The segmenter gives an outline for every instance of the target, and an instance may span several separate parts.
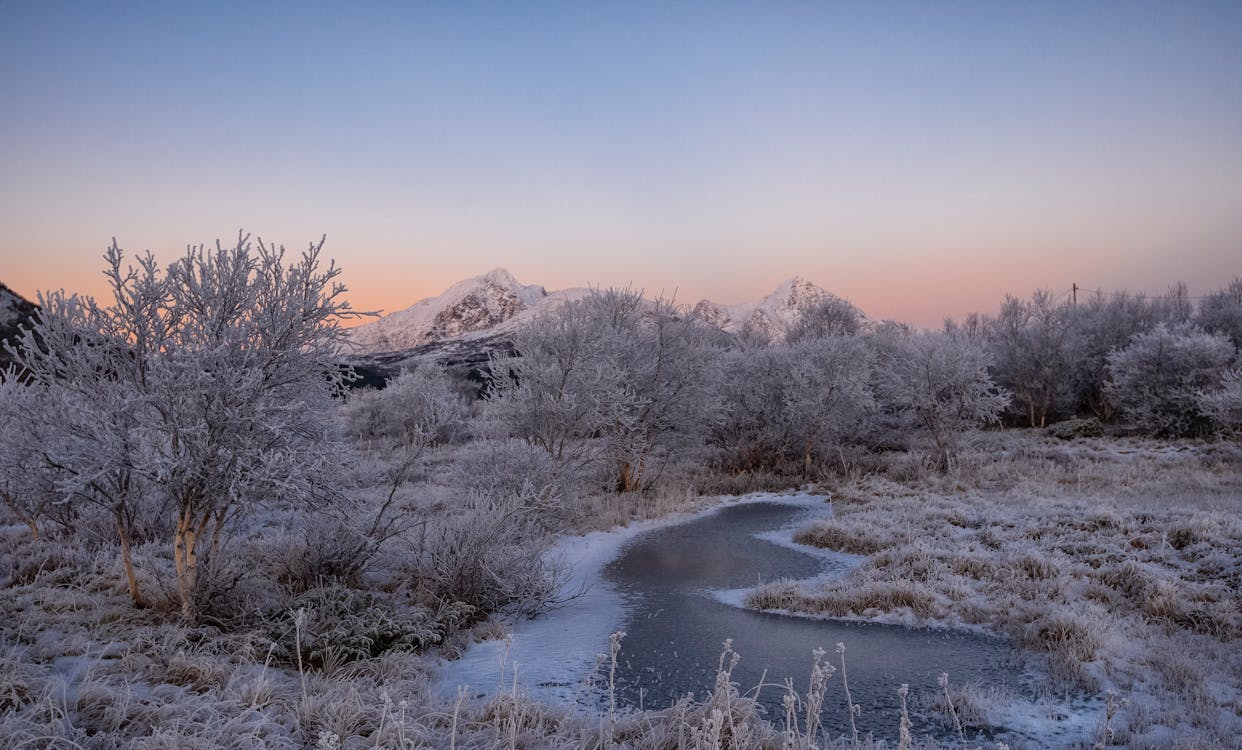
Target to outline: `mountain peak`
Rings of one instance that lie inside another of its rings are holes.
[[[509,286],[520,285],[517,279],[507,268],[501,267],[496,267],[479,276],[473,277],[476,280],[496,284],[502,286]]]
[[[821,287],[799,276],[794,276],[779,284],[773,292],[766,296],[760,304],[761,308],[766,302],[772,302],[788,307],[800,310],[828,296],[828,292]]]
[[[437,296],[424,299],[405,309],[390,314],[375,322],[359,326],[351,331],[350,338],[353,344],[365,352],[400,351],[424,344],[490,329],[507,321],[548,296],[543,286],[521,284],[508,269],[499,267],[456,283]]]
[[[704,299],[695,308],[695,312],[705,320],[729,332],[736,333],[745,332],[762,338],[776,340],[783,339],[804,311],[832,295],[821,287],[801,276],[792,276],[779,283],[773,290],[757,302],[724,306]]]

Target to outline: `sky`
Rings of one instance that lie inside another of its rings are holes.
[[[0,0],[0,280],[28,298],[48,288],[104,295],[101,254],[113,236],[130,254],[149,250],[169,262],[191,244],[235,241],[239,228],[295,251],[326,234],[325,253],[339,262],[354,308],[394,311],[495,266],[547,287],[630,285],[691,303],[705,297],[725,304],[756,299],[790,276],[800,275],[855,303],[870,315],[934,327],[946,316],[995,311],[1004,294],[1081,287],[1161,292],[1178,279],[1204,294],[1242,274],[1242,2],[639,2],[80,2]]]

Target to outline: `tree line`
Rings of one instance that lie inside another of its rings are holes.
[[[350,371],[340,366],[345,320],[352,316],[336,265],[322,260],[322,241],[296,257],[244,236],[232,247],[193,248],[164,268],[149,253],[128,266],[114,241],[103,257],[113,299],[107,304],[62,293],[43,294],[33,323],[6,347],[17,364],[0,377],[0,500],[37,537],[48,527],[89,544],[116,545],[126,589],[139,607],[150,603],[134,569],[132,549],[139,544],[165,544],[181,617],[199,618],[220,576],[224,542],[260,525],[255,516],[277,507],[309,519],[334,514],[339,526],[305,547],[337,545],[303,567],[306,580],[354,576],[387,545],[397,544],[426,606],[468,605],[478,613],[551,594],[542,568],[528,566],[535,542],[564,527],[564,517],[583,493],[638,494],[692,473],[774,475],[791,482],[813,480],[867,454],[907,450],[940,471],[955,470],[964,434],[1005,421],[1037,428],[1084,416],[1115,429],[1166,437],[1237,436],[1242,429],[1242,279],[1194,304],[1183,289],[1169,296],[1097,295],[1072,305],[1040,291],[1025,299],[1008,296],[995,316],[972,316],[933,332],[869,319],[848,302],[830,297],[804,310],[790,329],[772,339],[753,329],[727,334],[681,306],[631,289],[598,289],[533,321],[514,335],[513,348],[492,357],[482,400],[433,363],[399,375],[384,390],[350,389]],[[411,482],[446,464],[459,497],[457,515],[434,503],[418,511],[402,494]],[[356,482],[357,466],[380,467]]]

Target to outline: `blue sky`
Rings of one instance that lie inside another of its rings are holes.
[[[1201,293],[1242,272],[1242,4],[1238,3],[203,3],[0,3],[0,279],[27,295],[53,286],[99,293],[99,254],[109,239],[169,258],[186,244],[232,237],[239,227],[295,247],[326,232],[357,306],[396,309],[492,266],[507,266],[525,281],[547,285],[624,284],[729,302],[758,296],[788,276],[799,274],[855,301],[871,314],[933,324],[945,315],[994,308],[1003,293],[1083,285],[1160,291],[1179,278]]]

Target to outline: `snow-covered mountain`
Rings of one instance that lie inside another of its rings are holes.
[[[793,277],[783,282],[773,291],[757,302],[723,305],[707,300],[700,301],[694,308],[695,313],[714,325],[730,333],[746,333],[772,340],[781,340],[805,310],[834,296],[820,287],[800,277]]]
[[[356,352],[364,354],[405,350],[446,340],[477,335],[494,335],[511,330],[542,310],[553,308],[565,301],[584,295],[587,290],[573,289],[550,293],[542,286],[521,284],[507,269],[498,268],[481,275],[456,283],[440,295],[422,300],[407,308],[351,330],[350,338]]]
[[[351,330],[351,340],[356,356],[398,352],[457,339],[483,339],[510,333],[541,312],[552,309],[567,301],[585,296],[590,290],[577,288],[548,293],[543,286],[522,284],[505,269],[495,269],[485,274],[459,282],[438,296],[422,300],[408,308]],[[744,333],[775,340],[782,339],[803,311],[833,295],[805,279],[794,276],[757,302],[723,305],[705,299],[694,306],[694,312],[709,322],[730,333]]]

